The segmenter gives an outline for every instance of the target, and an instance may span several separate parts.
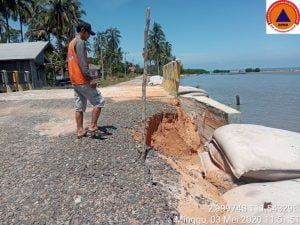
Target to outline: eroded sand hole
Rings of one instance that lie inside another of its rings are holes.
[[[182,109],[178,108],[176,113],[163,113],[157,114],[149,118],[147,126],[146,140],[146,144],[156,149],[161,153],[167,156],[171,156],[180,159],[185,159],[189,158],[193,155],[197,155],[197,153],[203,149],[201,145],[197,127],[195,123],[193,123],[186,113]]]
[[[212,205],[222,205],[226,204],[222,198],[222,194],[227,190],[232,188],[232,183],[226,180],[228,178],[222,174],[215,173],[208,177],[204,178],[202,175],[204,171],[199,155],[205,148],[201,145],[200,138],[201,133],[199,133],[197,124],[179,107],[176,107],[177,111],[173,113],[160,113],[153,116],[148,119],[147,124],[146,141],[147,145],[153,148],[159,152],[161,157],[174,169],[180,174],[180,193],[178,207],[178,211],[181,216],[203,218],[209,219],[213,216],[218,216],[223,215],[224,212],[212,212],[210,209]],[[133,134],[135,139],[139,141],[143,139],[140,131],[135,131]]]

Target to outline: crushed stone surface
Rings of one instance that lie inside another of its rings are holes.
[[[173,219],[177,213],[177,209],[179,177],[178,173],[159,157],[156,151],[150,151],[144,164],[139,158],[139,152],[142,148],[141,144],[134,141],[128,129],[137,124],[141,119],[142,101],[109,102],[103,112],[100,119],[101,130],[106,132],[105,136],[93,139],[89,138],[76,139],[74,120],[74,133],[67,132],[58,136],[44,135],[35,128],[42,124],[65,120],[67,112],[72,112],[73,103],[71,99],[39,99],[41,100],[0,101],[0,224],[44,225],[53,224],[73,225],[90,224],[133,224],[166,225],[173,224]],[[148,116],[161,112],[172,112],[174,107],[169,104],[158,102],[148,102]],[[64,129],[64,123],[58,123],[57,129]],[[2,111],[11,107],[11,111]]]

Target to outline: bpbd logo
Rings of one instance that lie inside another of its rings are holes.
[[[275,0],[277,1],[271,0],[267,0],[266,24],[267,28],[267,33],[269,34],[288,33],[299,34],[300,32],[299,21],[300,23],[300,17],[299,8],[300,0]]]

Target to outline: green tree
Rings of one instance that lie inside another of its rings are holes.
[[[170,62],[170,60],[171,62],[173,57],[172,54],[172,45],[167,41],[166,41],[163,46],[163,51],[161,57],[162,61],[162,65],[164,65]]]
[[[107,43],[106,56],[108,61],[109,67],[109,69],[108,69],[111,76],[114,72],[116,72],[118,65],[122,59],[122,52],[120,47],[119,47],[121,36],[120,31],[116,28],[108,28],[105,33],[106,35]]]
[[[162,56],[164,52],[165,39],[165,35],[160,24],[154,22],[152,29],[150,30],[149,41],[149,55],[151,60],[155,61],[157,69],[158,74],[160,74],[160,64]]]
[[[47,51],[46,56],[50,63],[46,64],[46,72],[49,84],[52,85],[53,85],[56,80],[56,76],[61,70],[65,65],[65,60],[60,52],[56,51],[51,51],[53,52],[48,52]]]
[[[77,0],[35,0],[33,3],[33,14],[32,18],[28,20],[29,25],[28,30],[26,34],[30,41],[35,40],[48,40],[49,42],[51,36],[53,36],[56,43],[55,43],[60,59],[65,59],[67,55],[67,46],[70,40],[74,37],[75,33],[75,28],[78,24],[80,20],[81,15],[86,13],[81,9],[81,3]],[[61,70],[65,72],[65,67],[66,63],[65,60],[62,60],[62,66]]]
[[[10,39],[12,43],[16,43],[20,42],[21,31],[13,28],[11,28],[10,31]],[[8,37],[8,34],[7,35]]]
[[[81,16],[86,13],[81,9],[81,3],[77,0],[42,0],[38,1],[36,0],[33,5],[34,10],[33,14],[32,19],[29,20],[29,26],[28,31],[26,35],[32,40],[36,39],[41,40],[49,40],[51,34],[55,37],[57,41],[58,50],[63,49],[67,44],[74,36],[75,32],[75,27],[77,26]]]
[[[15,13],[16,15],[14,16],[19,18],[20,28],[21,40],[23,43],[24,39],[23,28],[23,24],[27,24],[28,21],[31,16],[33,4],[33,0],[14,0],[17,6],[16,7]]]
[[[45,6],[48,15],[51,19],[48,22],[51,29],[51,33],[55,36],[57,40],[58,48],[60,51],[74,36],[75,28],[78,24],[80,17],[84,12],[84,11],[80,9],[81,3],[77,0],[48,0]]]
[[[230,73],[230,70],[221,70],[217,69],[212,72],[214,73]]]
[[[16,19],[16,18],[12,16],[16,15],[16,12],[17,6],[15,1],[0,0],[0,14],[4,17],[6,25],[5,27],[6,27],[7,40],[9,43],[11,42],[10,37],[10,32],[9,19],[11,18]]]
[[[7,29],[6,26],[6,22],[4,17],[0,14],[0,43],[5,43],[7,41],[4,35],[4,33],[5,33]]]
[[[161,25],[155,22],[153,25],[152,29],[150,31],[148,49],[149,60],[150,68],[150,72],[152,67],[152,62],[154,62],[154,67],[156,67],[157,73],[159,75],[162,68],[162,66],[170,62],[170,61],[175,60],[175,56],[172,55],[172,45],[167,41],[164,33],[162,29]]]
[[[182,66],[181,73],[184,74],[208,74],[209,72],[209,71],[202,69],[184,69]]]
[[[26,33],[25,36],[30,41],[50,41],[50,36],[52,32],[52,28],[50,22],[51,18],[49,15],[48,10],[45,9],[46,0],[44,1],[38,0],[34,0],[32,6],[32,17],[28,19],[28,28]]]
[[[105,78],[104,73],[104,67],[106,66],[105,63],[107,60],[106,54],[108,46],[106,35],[106,33],[104,32],[98,32],[96,35],[95,39],[94,37],[94,56],[98,62],[101,66],[101,70],[102,78],[103,80]]]

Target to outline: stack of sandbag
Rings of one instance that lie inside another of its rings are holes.
[[[300,224],[300,179],[262,183],[255,183],[239,186],[225,193],[223,197],[228,204],[224,207],[228,213],[228,214],[222,218],[223,222],[227,224],[243,224],[264,225],[283,224],[281,225],[296,224]]]
[[[178,95],[184,97],[190,97],[203,96],[208,97],[208,93],[204,90],[199,88],[187,86],[179,86]]]
[[[235,179],[243,179],[249,182],[260,181],[235,187],[233,184],[231,190],[226,188],[223,197],[227,204],[223,206],[217,206],[227,212],[220,220],[225,224],[255,224],[259,225],[286,224],[300,224],[300,138],[300,134],[294,132],[255,125],[243,124],[232,124],[221,127],[215,130],[212,140],[207,145],[209,151],[201,154],[202,163],[204,167],[204,171],[210,180],[214,173],[219,174],[218,170],[231,175],[235,184],[237,183]],[[261,182],[262,181],[274,181],[272,182]]]
[[[255,125],[245,124],[230,124],[216,129],[212,139],[208,146],[209,155],[212,160],[219,168],[227,173],[231,173],[238,179],[242,178],[259,180],[274,181],[298,178],[300,178],[300,134],[295,132]]]
[[[150,80],[148,84],[148,85],[153,86],[161,85],[163,81],[163,77],[158,75],[154,75],[156,76],[152,76],[151,75]]]

